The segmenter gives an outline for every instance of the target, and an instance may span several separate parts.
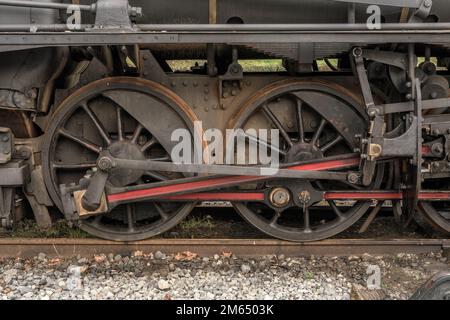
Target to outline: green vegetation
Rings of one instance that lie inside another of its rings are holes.
[[[314,273],[313,273],[309,271],[305,272],[304,275],[306,280],[310,280],[314,279]]]
[[[285,72],[286,70],[283,66],[282,59],[256,59],[254,60],[239,60],[239,62],[242,66],[245,72]],[[202,66],[207,62],[204,60],[168,60],[167,62],[170,67],[176,72],[187,72],[191,71],[191,68],[197,66]],[[324,71],[331,71],[324,61],[325,60],[317,60],[319,70]],[[337,65],[337,59],[331,59],[330,61],[333,65]]]
[[[204,216],[199,217],[193,216],[189,218],[189,217],[180,223],[179,228],[183,231],[187,233],[189,233],[197,231],[200,229],[204,229],[211,230],[216,227],[216,226],[212,217],[208,215],[209,216],[202,217]]]
[[[24,220],[19,222],[15,228],[11,231],[3,231],[0,233],[0,237],[7,238],[5,237],[12,238],[73,238],[78,239],[83,238],[87,238],[92,237],[87,233],[78,228],[73,228],[69,227],[66,221],[61,219],[61,220],[56,221],[52,227],[48,229],[39,228],[33,220]]]

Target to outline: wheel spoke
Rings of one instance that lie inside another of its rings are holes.
[[[165,212],[159,204],[155,203],[153,203],[153,204],[156,209],[158,213],[161,217],[163,221],[167,221],[169,219],[169,215]]]
[[[128,229],[131,233],[132,232],[135,230],[135,209],[134,204],[127,204],[126,208],[127,216],[127,221]]]
[[[119,141],[123,141],[124,137],[123,129],[122,114],[122,109],[119,107],[116,108],[117,120],[118,138]]]
[[[334,139],[325,145],[319,148],[321,152],[325,152],[327,151],[336,145],[343,140],[343,137],[339,135]]]
[[[148,150],[150,148],[157,144],[157,140],[154,138],[151,139],[141,147],[141,151],[144,152]]]
[[[342,212],[340,210],[336,205],[334,201],[330,200],[327,201],[329,205],[332,209],[335,214],[339,219],[340,220],[344,220],[344,216]]]
[[[53,162],[52,166],[54,169],[61,170],[78,170],[89,169],[95,167],[96,167],[96,163],[91,163],[73,164],[54,163]]]
[[[309,207],[305,206],[303,209],[304,227],[304,232],[308,233],[312,232],[310,224],[310,214]]]
[[[147,171],[146,173],[145,171],[145,175],[160,181],[165,181],[169,180],[169,178],[163,175],[156,172],[151,171]]]
[[[278,119],[272,112],[269,108],[267,104],[264,104],[262,108],[264,112],[264,113],[268,118],[268,119],[272,121],[279,130],[285,141],[288,143],[289,147],[293,147],[293,143],[290,138],[287,132],[284,128],[282,124]]]
[[[142,132],[142,130],[145,128],[139,123],[133,134],[132,139],[131,137],[131,142],[135,144],[136,144],[139,137]]]
[[[239,134],[244,137],[248,139],[252,142],[262,147],[268,148],[284,156],[286,156],[287,153],[284,151],[274,146],[268,142],[264,140],[262,140],[252,135],[247,134],[240,131],[238,131]]]
[[[302,111],[303,107],[303,102],[298,99],[297,98],[297,103],[296,108],[297,112],[296,113],[297,119],[298,131],[301,144],[302,143],[305,141],[304,128]]]
[[[108,145],[110,145],[112,141],[110,136],[100,121],[95,114],[89,107],[85,102],[81,106],[85,111],[94,124],[101,136]]]
[[[75,142],[89,150],[94,152],[95,153],[100,153],[101,151],[101,147],[89,141],[79,137],[74,136],[73,134],[64,129],[59,129],[59,134],[66,138],[67,138]]]
[[[327,123],[328,122],[324,119],[321,119],[321,121],[318,128],[313,137],[311,141],[311,145],[316,146],[317,146],[317,142],[318,142],[321,135]]]
[[[272,227],[277,225],[278,223],[278,221],[281,216],[280,212],[278,211],[276,211],[274,215],[270,221],[269,223]]]
[[[100,214],[98,217],[97,215],[91,223],[92,225],[96,226],[100,226],[102,218],[102,217]]]

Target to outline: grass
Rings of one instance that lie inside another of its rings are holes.
[[[48,229],[39,228],[33,220],[26,220],[20,221],[14,229],[10,231],[3,231],[0,235],[0,237],[17,238],[71,238],[75,239],[90,238],[91,236],[87,233],[78,228],[73,228],[69,227],[66,221],[61,219],[61,220],[56,221],[52,227]]]
[[[179,226],[181,230],[188,233],[197,231],[200,229],[204,229],[211,230],[215,228],[216,226],[212,217],[211,216],[199,217],[194,216],[189,218],[188,218],[181,222]]]
[[[8,230],[0,229],[0,238],[62,238],[79,239],[92,238],[93,236],[76,227],[72,228],[68,225],[66,221],[62,219],[56,221],[52,227],[48,229],[39,228],[33,220],[28,219],[18,222],[13,230]],[[185,237],[190,238],[196,235],[209,235],[218,227],[211,216],[207,215],[208,216],[195,216],[189,217],[180,223],[175,229],[178,233],[180,237]]]
[[[309,271],[305,272],[304,275],[306,280],[310,280],[314,279],[314,273],[313,273]]]

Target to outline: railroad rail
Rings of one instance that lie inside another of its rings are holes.
[[[145,253],[160,251],[170,254],[188,251],[194,252],[200,256],[210,256],[227,252],[231,252],[237,256],[250,257],[269,255],[282,255],[296,257],[316,255],[321,256],[343,256],[368,254],[379,255],[390,255],[400,253],[408,253],[415,254],[446,251],[450,250],[450,239],[391,239],[387,240],[371,239],[330,239],[317,242],[303,243],[296,243],[278,240],[256,239],[154,239],[136,242],[118,242],[94,239],[0,239],[0,258],[30,258],[36,256],[40,253],[44,253],[50,257],[91,256],[97,254],[112,254],[130,255],[137,251]]]

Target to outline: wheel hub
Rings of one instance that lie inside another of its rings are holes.
[[[295,143],[290,149],[287,153],[286,159],[288,163],[307,161],[323,158],[323,154],[317,147],[310,144],[311,143],[306,143],[302,142],[304,143]]]
[[[144,160],[147,158],[145,156],[138,146],[127,141],[116,141],[109,146],[109,151],[113,157],[121,159],[140,160]],[[121,187],[135,183],[141,178],[145,171],[139,170],[128,169],[114,168],[110,169],[110,176],[108,180],[110,183],[117,187]]]
[[[288,190],[284,188],[275,188],[275,189],[271,191],[269,198],[272,205],[276,207],[283,207],[289,204],[291,198],[290,194]]]

